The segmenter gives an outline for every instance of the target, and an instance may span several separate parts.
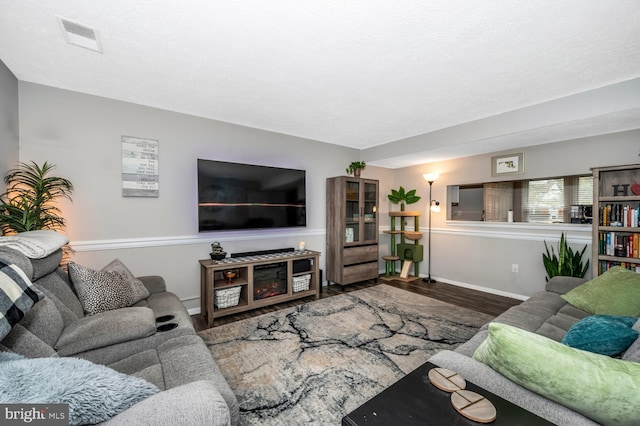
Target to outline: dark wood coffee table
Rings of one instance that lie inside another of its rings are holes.
[[[430,383],[428,376],[429,370],[438,367],[430,363],[425,363],[343,418],[342,425],[352,426],[375,425],[481,425],[464,417],[455,410],[451,403],[451,394],[438,389]],[[554,425],[553,424],[471,383],[467,380],[466,389],[476,392],[492,402],[497,412],[496,419],[489,425],[528,426]]]

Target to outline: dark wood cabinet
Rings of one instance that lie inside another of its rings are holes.
[[[378,277],[379,272],[378,267],[378,211],[379,185],[377,180],[342,176],[327,179],[326,192],[327,211],[326,216],[326,226],[327,232],[326,239],[327,257],[326,261],[327,281],[344,285]]]

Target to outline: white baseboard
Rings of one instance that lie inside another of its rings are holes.
[[[441,278],[431,276],[432,278],[439,282],[470,289],[479,291],[487,293],[511,298],[519,300],[528,300],[529,296],[522,295],[480,286]]]

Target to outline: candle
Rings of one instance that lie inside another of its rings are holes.
[[[305,250],[305,246],[306,246],[305,242],[301,241],[298,246],[299,251],[303,251]]]

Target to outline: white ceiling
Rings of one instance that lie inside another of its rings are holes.
[[[537,106],[640,77],[640,2],[636,0],[519,0],[320,1],[278,0],[215,1],[123,0],[95,1],[65,0],[0,0],[0,59],[21,80],[361,149],[375,149],[384,145],[449,128]],[[543,128],[529,125],[517,132],[521,137],[510,145],[499,132],[453,146],[430,145],[427,136],[410,161],[468,155],[496,148],[487,141],[498,137],[500,149],[583,136],[587,126],[592,134],[640,128],[640,108],[621,110],[598,117],[578,117]],[[102,54],[66,43],[56,16],[96,29],[104,49]],[[373,158],[373,164],[396,167],[408,164],[396,155]]]

